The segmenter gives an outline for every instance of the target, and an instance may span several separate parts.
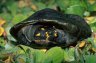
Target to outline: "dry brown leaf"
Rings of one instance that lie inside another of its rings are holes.
[[[92,51],[96,52],[96,48],[92,48]]]
[[[4,28],[2,27],[0,27],[0,35],[1,37],[4,32]]]
[[[5,23],[6,21],[4,19],[0,18],[0,35],[1,37],[4,32],[4,28],[2,27]]]
[[[4,63],[11,63],[11,57],[9,55],[8,59],[5,60]]]
[[[21,8],[26,6],[25,2],[22,0],[21,0],[18,2],[18,6]]]
[[[96,19],[96,17],[85,17],[85,20],[89,22],[90,21],[94,21],[92,20]]]
[[[35,5],[31,5],[31,7],[33,10],[37,10],[37,6]]]
[[[87,1],[91,4],[94,4],[96,1],[96,0],[89,0]]]
[[[84,47],[86,43],[85,41],[81,41],[81,43],[79,45],[80,48]]]
[[[6,21],[4,19],[0,18],[0,26],[2,26]]]

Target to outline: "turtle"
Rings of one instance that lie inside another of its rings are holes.
[[[47,8],[40,10],[34,13],[26,19],[16,24],[10,29],[10,33],[17,41],[16,43],[19,45],[20,44],[28,46],[34,48],[38,49],[49,48],[57,46],[64,48],[65,48],[72,45],[76,45],[78,41],[81,41],[88,38],[89,37],[90,37],[92,32],[90,27],[86,21],[85,22],[84,18],[77,15],[71,14],[65,14],[61,12],[57,11],[53,9]]]

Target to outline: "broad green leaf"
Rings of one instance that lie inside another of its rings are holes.
[[[3,46],[3,49],[6,43],[3,38],[0,38],[0,50]]]
[[[54,47],[50,49],[45,53],[45,54],[43,63],[61,63],[64,59],[63,55],[64,57],[63,50],[59,47]]]
[[[18,54],[18,55],[14,57],[16,58],[14,58],[16,63],[26,63],[26,55],[22,54]]]
[[[46,5],[44,3],[38,2],[39,3],[36,3],[37,8],[38,6],[38,10],[40,10],[46,8]]]
[[[67,0],[56,0],[57,6],[58,6],[62,9],[61,10],[65,11],[64,10],[70,6],[69,1],[70,0],[65,1]]]
[[[84,59],[83,52],[80,50],[82,49],[80,49],[77,47],[76,46],[74,53],[75,61],[76,59],[77,63],[84,63]]]
[[[91,11],[96,11],[96,3],[92,5],[90,5],[88,6],[88,10]]]
[[[0,13],[0,17],[4,19],[4,21],[5,19],[7,24],[10,20],[11,22],[12,16],[10,13]]]
[[[85,63],[96,63],[96,54],[94,55],[85,55]]]
[[[70,7],[71,6],[77,5],[81,5],[81,1],[79,0],[66,0],[68,1],[64,0],[56,0],[57,5],[62,9],[60,10],[64,10],[63,11]]]
[[[18,23],[22,21],[28,17],[29,16],[21,14],[17,14],[13,17],[12,22],[14,24]]]
[[[25,54],[26,56],[26,63],[33,63],[34,61],[34,60],[31,50],[28,48],[25,53],[27,54]]]
[[[65,10],[65,13],[70,14],[75,14],[81,16],[83,16],[84,10],[82,6],[76,5],[72,5],[74,6],[71,6]]]
[[[32,59],[34,59],[34,63],[43,63],[43,58],[45,54],[45,52],[41,50],[35,50],[35,52],[33,54],[34,58]]]
[[[70,62],[75,60],[74,57],[74,48],[66,49],[68,48],[64,49],[64,59],[66,62]]]
[[[96,1],[94,0],[93,1],[93,2],[92,4],[91,0],[90,1],[86,0],[83,2],[85,2],[87,6],[87,10],[90,11],[96,11]]]
[[[12,15],[15,15],[17,13],[18,7],[18,3],[14,1],[9,1],[7,5],[7,8],[11,11]]]
[[[25,8],[20,8],[18,11],[18,13],[22,13],[20,14],[25,15],[27,16],[29,14],[33,14],[34,13],[32,9],[29,7],[23,7]]]

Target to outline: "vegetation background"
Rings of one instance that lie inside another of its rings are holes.
[[[0,63],[96,63],[96,0],[0,0]],[[92,36],[89,38],[83,41],[75,47],[73,47],[62,49],[59,47],[54,47],[48,50],[49,51],[44,50],[40,50],[31,48],[27,46],[21,45],[16,46],[14,45],[13,44],[15,40],[10,34],[9,31],[12,26],[17,23],[25,19],[31,15],[35,12],[39,10],[44,9],[44,8],[48,8],[57,9],[58,7],[59,11],[61,8],[61,12],[68,14],[75,14],[80,16],[83,17],[90,26],[92,30]]]

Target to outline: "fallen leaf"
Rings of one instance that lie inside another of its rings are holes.
[[[25,7],[25,2],[22,0],[20,0],[18,3],[19,8],[21,8]]]
[[[94,33],[94,37],[96,40],[96,33]]]
[[[91,4],[94,4],[96,1],[96,0],[89,0],[87,1]]]
[[[37,10],[37,6],[35,5],[31,5],[31,7],[33,10]]]
[[[88,22],[93,21],[96,17],[85,17],[85,20]]]
[[[0,26],[2,26],[5,22],[5,20],[1,18],[0,19]]]
[[[4,28],[2,27],[0,27],[0,35],[1,37],[4,32]]]
[[[79,45],[80,48],[84,47],[86,43],[84,42],[86,41],[81,41],[81,43]]]
[[[3,62],[7,63],[11,63],[11,59],[9,55],[8,59],[7,59]]]
[[[96,48],[92,48],[92,51],[96,52]]]

